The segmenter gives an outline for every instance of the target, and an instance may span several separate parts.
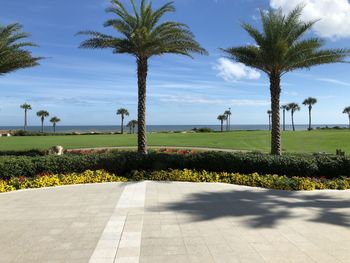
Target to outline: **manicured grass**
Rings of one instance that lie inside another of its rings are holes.
[[[160,133],[156,134],[148,134],[148,140],[150,146],[159,146],[203,147],[242,150],[261,151],[268,152],[270,148],[270,133],[267,131],[237,131],[239,132],[221,133],[191,133],[183,134],[179,133],[173,134]],[[60,145],[67,149],[78,148],[106,147],[125,146],[136,146],[136,135],[131,135],[126,134],[122,135],[86,135],[64,136],[0,137],[0,150],[17,150],[40,149],[46,149],[55,145]],[[285,132],[282,134],[283,146],[283,151],[304,153],[321,152],[335,153],[336,149],[343,149],[348,155],[350,152],[350,131],[346,130],[341,130],[337,131],[331,130],[326,130],[322,131],[310,131]]]

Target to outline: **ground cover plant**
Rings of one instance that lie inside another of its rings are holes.
[[[8,180],[0,180],[0,192],[7,192],[22,189],[49,187],[66,185],[114,182],[143,181],[141,180],[166,181],[199,182],[222,183],[259,187],[280,190],[309,190],[324,189],[345,190],[350,189],[350,177],[332,179],[320,178],[311,178],[291,177],[275,175],[260,175],[257,173],[250,174],[230,173],[220,172],[222,173],[203,171],[199,172],[194,170],[183,169],[185,170],[179,170],[155,171],[151,172],[143,171],[133,171],[123,177],[121,177],[103,170],[93,171],[88,170],[82,173],[58,174],[51,174],[45,173],[38,175],[33,178],[19,177],[13,177]]]

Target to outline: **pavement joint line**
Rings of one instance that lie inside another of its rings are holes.
[[[142,210],[142,216],[140,220],[141,225],[143,222],[143,216],[145,203],[146,187],[147,181],[134,183],[127,183],[116,205],[112,215],[107,223],[101,236],[89,261],[89,263],[101,263],[99,262],[108,263],[131,262],[139,262],[141,246],[142,227],[139,231],[127,232],[125,228],[130,212]],[[136,255],[129,256],[125,255],[118,256],[118,252],[120,248],[120,243],[123,243],[123,249],[130,249],[136,251]]]

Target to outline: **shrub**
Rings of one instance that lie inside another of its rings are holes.
[[[115,182],[125,182],[128,180],[123,177],[119,177],[113,174],[107,172],[103,170],[93,171],[88,170],[82,173],[73,173],[64,175],[60,174],[42,174],[32,178],[18,177],[14,177],[9,180],[0,180],[0,192],[5,192],[12,191],[18,189],[37,188],[57,186],[63,185],[82,184],[94,183]]]
[[[232,173],[220,172],[222,173],[204,171],[200,172],[193,170],[182,170],[156,171],[151,172],[143,171],[134,171],[130,173],[129,178],[136,181],[146,180],[163,181],[176,181],[199,182],[219,182],[232,184],[266,188],[280,190],[298,190],[296,191],[304,190],[327,189],[332,189],[343,190],[350,189],[350,178],[338,178],[333,180],[325,179],[319,179],[303,177],[291,177],[275,175],[260,175],[257,173],[248,174]]]
[[[47,153],[45,151],[34,149],[30,150],[24,151],[0,151],[0,156],[29,156],[33,157],[38,156],[43,156]]]
[[[341,190],[350,189],[350,178],[338,178],[334,180],[296,177],[291,177],[275,175],[260,175],[257,173],[248,174],[200,171],[184,169],[185,170],[152,171],[133,171],[128,174],[128,178],[124,177],[120,177],[103,170],[92,171],[88,170],[82,173],[58,174],[50,174],[44,173],[32,178],[18,177],[14,177],[9,180],[0,180],[0,192],[6,192],[18,189],[35,188],[58,186],[62,185],[81,184],[111,182],[126,182],[129,180],[140,181],[144,180],[165,181],[207,182],[219,182],[232,184],[283,190],[296,190],[335,189]]]
[[[290,155],[278,156],[263,154],[233,153],[217,152],[205,152],[176,154],[172,154],[152,152],[147,155],[141,155],[135,152],[108,152],[99,154],[68,154],[61,156],[41,156],[31,157],[23,156],[19,157],[9,156],[0,156],[0,178],[4,179],[8,179],[14,176],[19,176],[32,177],[43,172],[54,173],[54,174],[65,173],[82,172],[86,170],[98,170],[103,169],[109,172],[123,175],[134,170],[156,171],[172,169],[185,169],[206,170],[210,172],[222,172],[248,174],[252,173],[285,175],[289,177],[297,176],[308,177],[322,177],[331,178],[345,176],[350,176],[350,161],[349,157],[335,156]]]

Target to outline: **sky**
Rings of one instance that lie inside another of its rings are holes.
[[[182,124],[186,125],[218,124],[216,117],[231,106],[232,112],[232,124],[266,124],[268,119],[267,111],[270,107],[269,84],[265,74],[227,59],[219,49],[255,43],[240,26],[241,21],[248,22],[259,28],[259,9],[280,8],[286,13],[300,3],[305,5],[302,20],[321,19],[308,36],[317,36],[325,39],[326,47],[350,47],[350,3],[345,0],[174,0],[177,12],[166,15],[165,20],[174,20],[188,24],[202,46],[208,50],[209,56],[194,55],[194,59],[172,55],[151,58],[150,63],[147,96],[147,124],[152,125],[163,125]],[[127,108],[130,113],[129,119],[136,119],[137,107],[137,91],[136,66],[134,57],[126,55],[115,55],[109,50],[91,50],[78,48],[84,37],[74,35],[81,30],[93,30],[115,35],[119,34],[108,28],[103,28],[103,22],[114,16],[104,11],[111,4],[106,0],[30,0],[1,0],[0,17],[0,24],[20,22],[31,35],[30,39],[40,46],[32,51],[34,55],[46,57],[38,67],[19,71],[0,77],[0,126],[9,125],[22,125],[24,113],[19,106],[25,102],[30,103],[33,109],[29,114],[29,125],[39,125],[40,121],[35,112],[42,109],[48,110],[51,116],[59,116],[62,121],[59,125],[115,125],[121,122],[115,112],[119,108]],[[313,111],[313,122],[317,124],[347,124],[347,116],[341,111],[350,104],[350,63],[320,66],[307,70],[296,71],[283,76],[281,103],[297,102],[301,105],[304,99],[310,96],[318,98],[318,102]],[[308,110],[303,105],[301,111],[295,114],[295,124],[304,124],[308,122]],[[166,0],[152,0],[156,8],[167,2]],[[121,0],[127,4],[129,0]],[[290,123],[289,115],[286,123]]]

